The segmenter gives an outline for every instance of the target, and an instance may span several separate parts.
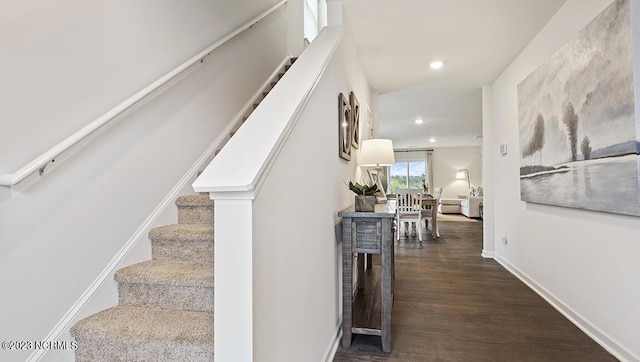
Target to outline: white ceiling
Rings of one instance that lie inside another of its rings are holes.
[[[395,148],[426,147],[431,148],[442,147],[481,145],[482,123],[481,86],[492,83],[539,31],[566,0],[343,0],[344,10],[354,36],[360,59],[371,87],[380,94],[379,104],[380,138],[392,138]],[[446,65],[438,71],[430,69],[429,64],[435,60],[441,60]],[[417,126],[414,120],[419,117],[426,121]],[[428,141],[434,136],[435,142]]]

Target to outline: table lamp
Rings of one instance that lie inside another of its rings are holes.
[[[380,174],[384,166],[390,166],[394,164],[395,160],[392,141],[389,139],[368,139],[362,141],[361,149],[359,157],[359,165],[362,167],[372,167],[376,172],[372,181],[375,182],[382,195],[383,196],[377,198],[378,202],[385,201],[387,200],[385,191],[380,178]]]

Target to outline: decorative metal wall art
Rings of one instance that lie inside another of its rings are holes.
[[[350,92],[351,121],[351,133],[352,131],[351,143],[354,148],[357,149],[359,148],[360,138],[360,104],[354,92]]]
[[[351,125],[352,119],[352,115],[350,103],[347,100],[343,93],[339,93],[339,157],[340,157],[346,160],[351,160],[352,135],[352,130]]]

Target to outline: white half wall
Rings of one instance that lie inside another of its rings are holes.
[[[358,150],[352,148],[352,159],[348,162],[338,157],[338,94],[354,91],[362,105],[370,103],[370,90],[358,59],[350,32],[346,26],[344,38],[312,96],[300,119],[291,133],[254,202],[253,226],[254,330],[254,361],[319,361],[332,357],[335,350],[342,309],[341,243],[339,239],[337,212],[353,204],[354,195],[343,182],[356,179]],[[364,112],[361,112],[361,132],[364,128]]]
[[[458,195],[466,195],[468,191],[467,179],[456,179],[456,172],[460,169],[468,169],[470,183],[472,187],[482,186],[482,146],[472,146],[470,147],[446,147],[434,149],[432,158],[433,166],[433,187],[442,187],[443,191],[442,198],[458,198]]]
[[[2,293],[0,315],[0,340],[40,341],[60,325],[63,317],[195,162],[288,53],[289,15],[285,6],[220,48],[179,82],[132,110],[80,147],[63,163],[50,168],[41,180],[17,187],[12,194],[3,190],[0,199],[0,282]],[[225,1],[138,1],[99,1],[88,4],[78,1],[57,4],[41,2],[3,4],[0,23],[0,42],[3,52],[0,62],[0,114],[0,172],[12,172],[43,151],[250,19],[274,5],[273,1],[256,1],[244,4]],[[115,283],[108,280],[79,316],[116,303]],[[0,351],[0,361],[25,360],[33,351]],[[128,263],[151,257],[147,243],[138,247],[125,259]],[[49,352],[46,360],[72,361],[73,354]]]
[[[561,46],[610,4],[612,0],[568,0],[540,32],[492,85],[493,124],[490,137],[485,137],[493,163],[493,175],[486,178],[492,183],[495,221],[494,237],[496,258],[541,294],[589,335],[620,359],[632,361],[640,360],[640,264],[637,259],[640,254],[640,218],[628,216],[520,202],[519,176],[519,153],[517,97],[516,86]],[[636,80],[640,69],[640,32],[640,1],[631,0]],[[497,152],[501,143],[507,143],[509,152],[505,157]],[[636,104],[640,101],[640,87],[635,86]],[[499,241],[506,232],[508,244]]]

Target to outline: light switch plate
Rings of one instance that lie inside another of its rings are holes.
[[[507,144],[501,144],[500,147],[500,151],[501,155],[506,155],[507,153]]]

